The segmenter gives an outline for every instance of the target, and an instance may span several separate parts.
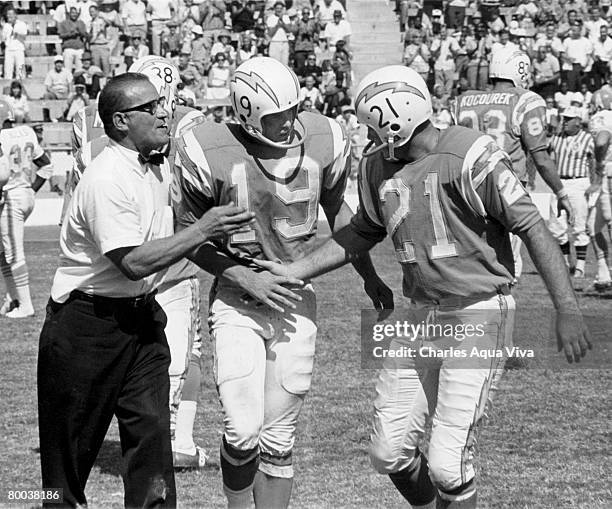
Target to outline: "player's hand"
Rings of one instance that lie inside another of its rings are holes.
[[[286,277],[290,277],[290,273],[289,266],[278,261],[274,261],[254,259],[253,262],[262,268],[271,273],[275,275]]]
[[[581,358],[585,356],[588,350],[592,349],[592,344],[589,331],[580,312],[576,310],[575,312],[570,312],[558,311],[556,318],[556,331],[558,352],[564,351],[568,363],[579,362]]]
[[[390,316],[394,308],[394,300],[392,290],[386,285],[382,279],[376,275],[375,277],[370,277],[364,280],[364,289],[371,300],[374,306],[378,311],[378,321],[383,321]]]
[[[568,224],[572,225],[574,222],[574,212],[569,200],[570,199],[566,196],[558,200],[557,203],[558,216],[561,215],[561,211],[566,211]]]
[[[255,214],[242,207],[236,207],[232,202],[227,205],[212,208],[205,213],[196,223],[205,241],[216,240],[221,240],[234,233],[240,233],[244,231],[249,231],[248,227],[254,223]]]
[[[303,282],[295,278],[273,274],[267,271],[259,273],[251,271],[248,275],[239,282],[241,286],[251,297],[277,311],[284,312],[285,308],[296,309],[295,303],[302,300],[301,296],[289,289],[288,286],[297,287],[303,286]]]

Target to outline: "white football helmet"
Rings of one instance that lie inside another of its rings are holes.
[[[489,69],[489,78],[497,78],[511,80],[516,87],[528,88],[530,83],[531,75],[531,61],[528,55],[521,50],[509,48],[504,48],[493,53],[491,63]]]
[[[370,73],[361,81],[355,93],[356,98],[355,102],[356,110],[359,121],[375,131],[382,143],[371,150],[365,151],[363,155],[367,157],[387,147],[389,151],[388,159],[395,160],[394,150],[409,141],[416,128],[432,117],[432,105],[431,96],[424,80],[417,72],[407,66],[393,65],[381,68]]]
[[[173,120],[177,102],[177,86],[181,81],[178,68],[169,60],[160,56],[150,55],[137,60],[129,68],[129,72],[141,73],[147,76],[156,89],[160,96],[165,98],[164,107],[168,114],[168,119]]]
[[[294,72],[280,62],[270,57],[254,57],[241,64],[235,71],[230,82],[230,96],[235,113],[242,127],[253,137],[271,146],[285,149],[299,146],[304,142],[306,135],[306,129],[297,116],[291,133],[286,142],[275,142],[264,136],[261,120],[264,116],[282,112],[298,106],[300,87],[298,79]]]

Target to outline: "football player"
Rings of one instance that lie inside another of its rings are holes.
[[[593,284],[594,289],[601,291],[610,288],[612,284],[608,263],[609,247],[603,230],[607,230],[608,237],[612,238],[612,216],[611,195],[612,173],[612,110],[612,101],[610,97],[600,97],[599,105],[602,109],[593,115],[590,122],[590,132],[594,136],[596,165],[594,179],[587,192],[590,208],[587,223],[587,228],[596,254],[598,271],[597,276]]]
[[[174,466],[178,469],[204,468],[207,457],[206,451],[194,443],[193,434],[201,376],[200,284],[196,275],[198,267],[184,259],[168,269],[156,298],[168,316],[166,334],[171,352],[170,378],[171,428]],[[167,59],[156,56],[148,56],[137,61],[128,70],[145,74],[156,87],[164,102],[168,115],[171,137],[177,136],[199,118],[203,118],[203,114],[197,110],[176,104],[176,87],[180,80],[177,68]],[[104,149],[108,142],[97,111],[97,103],[80,111],[73,122],[73,148],[75,160],[67,190],[70,197],[87,165]],[[152,157],[166,157],[173,160],[174,146],[171,142],[165,154],[158,154]],[[175,182],[171,188],[176,189]]]
[[[349,225],[313,253],[289,265],[261,261],[257,263],[279,275],[307,279],[347,263],[355,253],[366,251],[390,234],[403,274],[404,295],[410,299],[412,313],[431,324],[463,324],[464,330],[484,323],[482,334],[467,336],[410,338],[412,347],[430,346],[448,353],[453,348],[500,348],[511,344],[514,302],[509,290],[514,277],[509,231],[521,237],[546,284],[557,310],[556,332],[569,362],[579,361],[591,345],[560,250],[512,168],[511,162],[491,136],[457,125],[441,131],[431,124],[432,104],[426,84],[418,72],[403,66],[388,66],[368,74],[356,89],[357,118],[369,127],[375,142],[360,165],[359,208]],[[417,356],[413,361],[388,357],[379,376],[370,456],[377,471],[388,474],[397,488],[413,507],[476,508],[476,490],[473,460],[474,432],[503,368],[503,358],[472,367],[463,359],[447,355],[432,359]],[[433,419],[427,459],[418,450],[428,415]]]
[[[7,294],[0,310],[0,314],[10,318],[22,318],[34,315],[29,286],[29,275],[24,252],[24,224],[34,208],[34,195],[54,172],[51,162],[38,142],[37,136],[31,127],[24,125],[13,126],[14,116],[11,106],[5,100],[0,100],[0,122],[2,126],[0,133],[0,144],[8,163],[10,175],[2,190],[4,205],[0,214],[0,232],[2,241],[0,247],[0,266],[7,290]],[[37,170],[33,171],[32,163]]]
[[[296,75],[282,63],[265,56],[247,60],[237,68],[230,81],[230,96],[239,124],[201,123],[178,139],[176,165],[182,177],[180,199],[176,202],[178,225],[188,226],[213,206],[234,202],[256,213],[256,227],[232,236],[225,244],[199,250],[190,258],[203,268],[218,276],[211,291],[209,321],[214,347],[216,382],[224,415],[224,430],[220,454],[224,490],[230,508],[250,507],[254,498],[257,508],[288,507],[293,481],[292,453],[298,416],[311,383],[316,338],[315,297],[311,284],[296,288],[298,281],[262,272],[254,263],[255,259],[295,261],[313,249],[317,232],[319,205],[323,208],[332,230],[346,224],[352,215],[342,198],[350,169],[350,141],[339,125],[331,119],[308,112],[297,113],[300,87]],[[369,293],[380,300],[390,298],[390,290],[378,279]],[[360,271],[371,270],[370,258],[361,261]],[[214,262],[212,252],[228,264]]]
[[[555,165],[547,150],[548,144],[546,133],[546,103],[539,95],[527,89],[531,74],[530,68],[531,62],[528,55],[517,49],[504,49],[494,53],[489,70],[489,76],[493,86],[492,91],[467,91],[456,100],[456,109],[454,116],[457,124],[477,129],[493,137],[499,146],[508,153],[514,170],[521,183],[526,186],[528,180],[527,167],[527,154],[531,156],[537,170],[545,182],[557,196],[559,213],[564,210],[572,223],[572,211],[568,196],[558,176]],[[520,255],[521,242],[519,237],[512,236],[515,265],[515,277],[519,278],[522,271],[522,261]]]

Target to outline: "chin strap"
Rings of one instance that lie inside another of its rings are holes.
[[[245,130],[252,136],[265,143],[273,147],[281,149],[289,149],[301,146],[304,142],[307,136],[307,129],[298,116],[295,120],[301,128],[302,134],[293,129],[294,137],[297,141],[292,143],[288,142],[275,142],[266,137],[259,131],[250,126],[244,126]]]
[[[384,158],[389,161],[395,161],[399,160],[395,156],[394,152],[395,146],[395,140],[394,136],[389,136],[386,142],[376,146],[369,150],[363,152],[362,156],[367,158],[384,149],[388,147],[389,156]]]

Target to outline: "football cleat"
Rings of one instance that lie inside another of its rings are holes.
[[[13,309],[5,314],[6,317],[16,319],[20,318],[24,318],[34,316],[35,313],[33,307],[29,306],[28,307],[22,306],[18,306]]]
[[[204,468],[209,460],[209,456],[203,448],[196,446],[196,452],[193,454],[187,454],[176,451],[173,451],[173,465],[175,470],[187,470],[200,469]]]
[[[11,300],[10,296],[8,295],[7,295],[4,301],[4,302],[0,308],[0,315],[6,315],[6,314],[19,306],[19,301],[17,300]]]

